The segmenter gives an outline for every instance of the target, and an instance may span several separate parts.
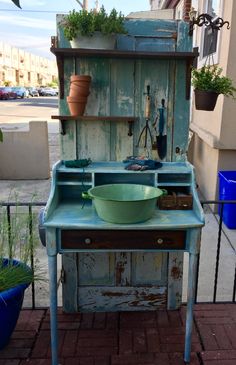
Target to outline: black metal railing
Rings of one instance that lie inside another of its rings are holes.
[[[214,283],[213,296],[211,300],[206,302],[214,303],[218,303],[217,297],[217,293],[219,276],[219,267],[221,252],[222,233],[223,231],[223,219],[225,204],[236,204],[236,201],[233,200],[229,201],[222,201],[206,200],[201,202],[203,208],[208,207],[212,205],[219,205],[219,215],[217,215],[217,223],[218,227],[217,238],[217,242],[215,262]],[[33,219],[36,213],[38,218],[40,208],[44,207],[47,204],[44,202],[26,202],[22,203],[10,202],[4,203],[0,203],[0,207],[5,207],[7,216],[7,221],[9,226],[8,235],[8,239],[11,240],[11,220],[12,210],[17,207],[22,207],[26,208],[28,216],[28,228],[29,240],[33,240],[33,235],[35,231],[38,231],[38,220]],[[232,300],[227,300],[227,302],[235,302],[236,296],[236,266],[234,269],[234,278],[231,278],[232,283]],[[198,267],[196,289],[197,287],[195,301],[197,303],[203,302],[198,300],[199,284],[199,275],[201,274],[199,270],[200,266],[198,262]],[[35,299],[37,294],[35,290],[35,283],[33,283],[31,287],[32,304],[32,308],[35,309]],[[31,267],[34,268],[35,260],[34,256],[34,252],[32,250],[31,255]],[[236,259],[236,251],[235,247],[232,246],[233,251]],[[211,213],[214,214],[212,210]],[[40,240],[38,235],[39,242]]]
[[[25,216],[27,213],[27,218],[23,224],[27,224],[27,227],[22,227],[19,225],[13,229],[20,229],[24,228],[28,230],[27,237],[28,242],[29,240],[30,258],[30,265],[32,270],[34,271],[35,265],[35,260],[34,249],[35,245],[33,244],[34,236],[34,232],[38,232],[38,221],[37,216],[38,218],[39,209],[45,206],[47,204],[44,202],[0,202],[0,206],[2,209],[0,213],[3,222],[4,215],[6,218],[6,225],[5,229],[7,233],[8,247],[11,247],[12,235],[13,235],[12,220],[12,215],[24,214]],[[35,302],[36,295],[35,288],[35,282],[32,282],[31,287],[31,301],[32,305],[31,306],[33,310],[36,307]],[[25,208],[24,210],[23,211],[19,208]],[[16,208],[21,210],[18,210],[16,214]],[[33,218],[36,216],[36,219]]]
[[[221,248],[223,227],[223,221],[225,205],[226,203],[228,208],[228,206],[236,204],[236,200],[207,200],[203,201],[202,199],[201,203],[202,207],[208,206],[215,205],[219,206],[219,218],[218,223],[217,242],[215,262],[214,285],[213,293],[213,297],[211,303],[215,303],[218,302],[216,298],[217,298],[217,292],[219,276],[219,268]],[[234,266],[234,276],[231,280],[232,284],[232,302],[235,302],[236,296],[236,261],[235,259]],[[200,272],[199,271],[200,256],[199,256],[197,272],[196,294],[195,298],[195,302],[199,304],[198,298],[198,294],[199,286],[198,284]],[[236,260],[236,244],[235,247],[231,246],[234,253],[234,256]],[[236,215],[234,218],[236,219]],[[236,236],[235,234],[235,238],[236,240]],[[227,280],[229,279],[228,277]]]

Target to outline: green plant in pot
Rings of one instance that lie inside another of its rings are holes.
[[[195,103],[196,109],[210,111],[214,110],[219,93],[226,96],[230,96],[234,98],[234,94],[236,90],[231,79],[226,76],[222,76],[222,69],[216,65],[210,66],[211,65],[206,65],[199,69],[193,68],[192,71],[192,83],[194,88],[195,96]]]
[[[33,269],[28,265],[35,250],[37,241],[35,234],[28,229],[30,224],[28,214],[20,212],[17,205],[10,216],[7,213],[6,207],[0,206],[0,321],[1,325],[0,338],[0,349],[4,348],[8,343],[16,325],[23,302],[25,289],[34,281],[43,279],[43,273],[35,267]]]
[[[88,11],[84,9],[78,12],[74,10],[64,17],[61,23],[64,30],[65,37],[70,41],[73,48],[84,48],[107,49],[111,49],[115,47],[116,35],[119,34],[126,34],[127,32],[124,26],[124,16],[120,13],[119,13],[114,9],[111,10],[110,14],[107,14],[103,6],[98,12],[92,10]]]

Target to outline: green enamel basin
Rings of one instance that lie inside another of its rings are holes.
[[[89,189],[86,195],[93,200],[96,211],[99,217],[105,221],[114,223],[125,224],[143,222],[151,218],[156,208],[158,196],[159,197],[164,194],[162,190],[154,187],[135,184],[110,184],[106,185],[102,185]]]

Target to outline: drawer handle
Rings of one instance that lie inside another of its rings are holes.
[[[157,244],[161,245],[162,243],[163,245],[164,240],[162,238],[158,238],[157,240]]]
[[[89,245],[89,244],[93,243],[92,242],[91,238],[85,238],[85,241],[84,239],[85,244]]]

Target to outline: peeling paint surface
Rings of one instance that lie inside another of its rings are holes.
[[[90,158],[94,161],[121,161],[131,155],[141,155],[149,153],[150,157],[157,158],[157,152],[152,150],[150,142],[147,150],[142,146],[136,148],[139,135],[146,122],[145,117],[145,99],[144,94],[149,84],[152,98],[150,122],[152,136],[155,140],[157,132],[152,126],[162,98],[166,100],[167,109],[166,114],[167,152],[166,161],[184,160],[186,156],[186,148],[188,140],[188,102],[185,97],[185,65],[183,61],[156,59],[145,59],[81,58],[65,59],[65,95],[68,95],[70,75],[76,73],[92,75],[91,93],[88,98],[85,115],[108,116],[134,116],[138,118],[133,125],[133,135],[128,137],[128,124],[124,122],[112,122],[100,120],[88,122],[68,121],[65,125],[66,135],[61,136],[61,159]],[[164,253],[99,253],[79,254],[74,266],[74,281],[78,287],[67,286],[67,295],[75,293],[78,289],[78,305],[80,310],[88,311],[111,310],[142,310],[166,307],[169,300],[169,307],[178,307],[180,294],[182,289],[181,253],[175,254],[176,261],[172,261],[172,253],[168,254]],[[191,49],[187,34],[187,27],[177,20],[138,20],[134,19],[125,21],[129,34],[119,36],[117,43],[118,49],[145,51],[187,51]],[[175,212],[171,220],[166,213],[156,212],[153,221],[157,218],[162,225],[171,226],[173,219],[182,220],[181,213]],[[76,218],[72,218],[73,224],[77,224],[78,218],[83,222],[87,220],[86,210],[77,212]],[[60,100],[60,114],[68,114],[68,107],[65,100]],[[60,47],[68,47],[69,45],[58,27]],[[180,146],[181,154],[175,155],[175,146]],[[71,211],[63,212],[71,217]],[[105,224],[101,223],[100,229],[104,228]]]
[[[110,288],[96,288],[80,288],[79,309],[81,312],[86,311],[115,311],[119,308],[120,309],[121,307],[123,311],[128,310],[154,310],[166,308],[167,292],[166,287],[138,288],[120,288],[116,287]]]
[[[173,278],[174,279],[178,279],[182,278],[182,272],[180,268],[176,266],[175,266],[173,267],[172,267],[171,271],[171,275]]]

